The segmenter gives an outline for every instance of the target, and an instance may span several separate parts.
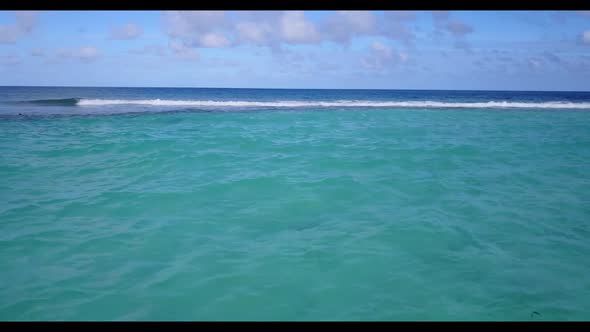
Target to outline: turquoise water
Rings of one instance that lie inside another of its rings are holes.
[[[0,121],[0,320],[588,320],[590,316],[590,122],[590,112],[578,110],[375,108],[342,108],[268,111],[139,113],[104,116],[8,116]]]

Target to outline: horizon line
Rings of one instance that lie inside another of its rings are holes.
[[[261,87],[207,87],[173,86],[86,86],[64,85],[0,85],[0,88],[83,88],[127,88],[168,89],[237,89],[268,90],[354,90],[373,91],[377,90],[382,91],[463,91],[467,92],[476,91],[503,92],[575,92],[590,93],[590,90],[509,90],[487,89],[432,89],[400,88],[287,88],[275,87],[271,88]]]

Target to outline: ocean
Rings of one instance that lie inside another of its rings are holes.
[[[556,92],[256,89],[0,87],[0,320],[295,320],[359,321],[398,320],[513,320],[590,320],[590,92]]]

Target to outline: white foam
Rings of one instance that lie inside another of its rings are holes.
[[[387,101],[353,100],[321,101],[226,101],[200,100],[163,100],[159,99],[139,100],[97,99],[81,99],[76,105],[83,106],[131,105],[156,106],[202,107],[390,107],[413,108],[509,108],[554,109],[590,109],[590,102],[580,102],[576,103],[555,101],[551,102],[517,102],[499,101],[477,102],[452,102],[430,101]]]

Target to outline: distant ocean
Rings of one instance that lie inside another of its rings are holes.
[[[590,320],[590,92],[533,92],[471,91],[128,88],[0,87],[0,320],[564,320]]]

